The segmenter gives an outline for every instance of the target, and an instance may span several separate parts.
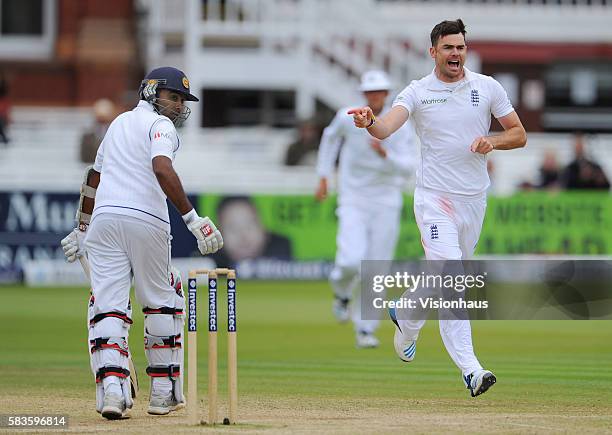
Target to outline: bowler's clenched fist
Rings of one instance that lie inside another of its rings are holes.
[[[494,150],[494,148],[488,137],[482,137],[476,138],[470,147],[470,150],[475,153],[479,153],[484,155]]]

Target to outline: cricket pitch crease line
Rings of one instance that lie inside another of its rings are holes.
[[[534,428],[550,430],[555,431],[563,431],[563,429],[562,428],[558,428],[545,426],[531,424],[519,423],[506,422],[506,424],[511,425],[517,426]]]

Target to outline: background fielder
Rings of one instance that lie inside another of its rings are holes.
[[[136,297],[145,315],[145,349],[148,362],[147,373],[152,379],[148,413],[153,414],[167,414],[184,404],[181,375],[183,363],[182,341],[185,303],[183,292],[169,283],[171,244],[170,228],[166,198],[173,203],[196,238],[202,255],[215,252],[223,246],[222,236],[208,217],[200,218],[186,196],[172,163],[180,145],[175,126],[181,124],[191,113],[184,101],[199,101],[190,93],[189,82],[183,72],[169,66],[151,71],[143,80],[140,91],[141,100],[136,108],[117,117],[110,126],[98,151],[95,163],[84,184],[78,214],[80,226],[61,242],[68,260],[73,261],[87,249],[91,270],[92,296],[89,309],[89,339],[92,369],[96,380],[96,408],[106,419],[124,418],[132,403],[129,387],[128,348],[127,339],[131,321],[130,288],[133,277]]]
[[[319,185],[315,195],[318,200],[325,200],[328,192],[328,181],[335,169],[335,164],[340,152],[338,180],[338,207],[336,213],[338,217],[337,249],[334,267],[330,276],[335,298],[333,307],[336,318],[343,323],[349,319],[349,304],[355,289],[359,288],[360,265],[362,260],[392,260],[399,232],[402,192],[407,177],[414,167],[415,134],[409,122],[401,127],[396,134],[382,141],[371,137],[366,132],[355,129],[344,108],[339,110],[329,126],[324,130],[319,150],[317,172],[320,178]],[[390,108],[384,104],[392,85],[386,72],[373,70],[363,74],[359,89],[376,115],[386,113]],[[378,347],[378,339],[373,335],[380,321],[361,319],[359,300],[353,302],[352,318],[355,328],[358,347]]]
[[[486,207],[486,191],[490,183],[486,167],[486,155],[493,150],[506,150],[525,146],[526,133],[502,86],[493,78],[472,72],[464,67],[466,56],[465,27],[462,20],[440,22],[432,29],[430,55],[435,61],[435,71],[420,80],[414,81],[398,95],[390,111],[377,120],[370,107],[351,110],[356,127],[367,128],[372,136],[383,139],[394,133],[411,117],[421,141],[422,158],[417,171],[414,210],[427,260],[462,260],[473,255],[481,230]],[[484,369],[474,354],[469,320],[440,320],[440,332],[447,351],[462,373],[464,381],[472,396],[481,394],[497,381],[493,373]],[[408,310],[400,310],[397,315],[392,309],[391,315],[397,327],[394,342],[398,356],[405,361],[413,361],[416,351],[416,340],[425,320],[410,320]],[[505,131],[499,135],[489,136],[491,114],[497,118]]]

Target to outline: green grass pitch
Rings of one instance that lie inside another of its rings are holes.
[[[386,319],[379,331],[381,347],[374,350],[356,350],[351,325],[336,325],[331,313],[331,292],[326,282],[272,282],[238,281],[239,424],[230,428],[219,426],[215,430],[255,433],[319,433],[460,432],[535,433],[557,431],[599,433],[612,430],[612,321],[479,321],[472,324],[476,353],[483,364],[497,375],[498,383],[482,397],[470,398],[458,372],[443,347],[436,322],[427,322],[418,343],[415,363],[401,363],[392,349],[393,324]],[[143,317],[136,303],[130,343],[139,374],[141,391],[130,420],[105,421],[94,410],[94,390],[87,349],[85,324],[87,293],[85,288],[36,288],[0,286],[0,374],[0,414],[67,414],[72,432],[111,431],[148,433],[194,431],[186,423],[185,410],[161,418],[146,415],[149,381],[144,372],[146,364],[142,343]],[[201,287],[199,302],[199,393],[203,418],[206,414],[206,338],[205,287]],[[220,419],[226,414],[225,333],[219,332]],[[225,325],[225,292],[219,292],[220,332]]]

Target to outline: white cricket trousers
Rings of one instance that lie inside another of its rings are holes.
[[[330,275],[330,280],[336,296],[343,299],[353,299],[353,292],[358,293],[352,302],[352,320],[356,331],[372,333],[378,328],[380,320],[364,320],[361,315],[360,296],[360,276],[362,260],[392,260],[398,240],[401,208],[376,205],[369,201],[365,201],[362,205],[348,204],[340,205],[336,211],[338,218],[337,249],[334,267]]]
[[[481,231],[486,209],[486,193],[471,197],[449,194],[417,187],[414,199],[414,212],[427,260],[464,260],[470,258],[474,253]],[[474,353],[469,320],[439,320],[440,333],[445,346],[450,356],[464,376],[482,368]],[[409,320],[409,310],[399,310],[398,314],[400,327],[405,338],[416,340],[426,320]]]
[[[170,266],[171,246],[171,236],[168,232],[135,217],[106,213],[96,215],[87,232],[86,244],[91,270],[91,281],[94,298],[94,315],[112,311],[124,311],[128,304],[130,288],[133,274],[136,299],[142,307],[175,307],[175,290],[169,285],[168,275]]]
[[[90,321],[89,334],[92,370],[96,377],[96,397],[97,409],[101,409],[104,394],[108,391],[123,392],[127,402],[129,398],[126,380],[129,350],[127,345],[131,311],[129,300],[131,282],[134,277],[136,299],[142,307],[148,309],[144,319],[145,331],[145,352],[148,361],[147,374],[152,377],[151,389],[165,394],[173,390],[176,400],[182,401],[182,376],[183,354],[180,345],[168,344],[180,340],[183,330],[184,298],[170,283],[169,276],[171,247],[169,231],[132,216],[105,213],[95,216],[88,230],[85,242],[90,259],[92,292],[88,314]]]

